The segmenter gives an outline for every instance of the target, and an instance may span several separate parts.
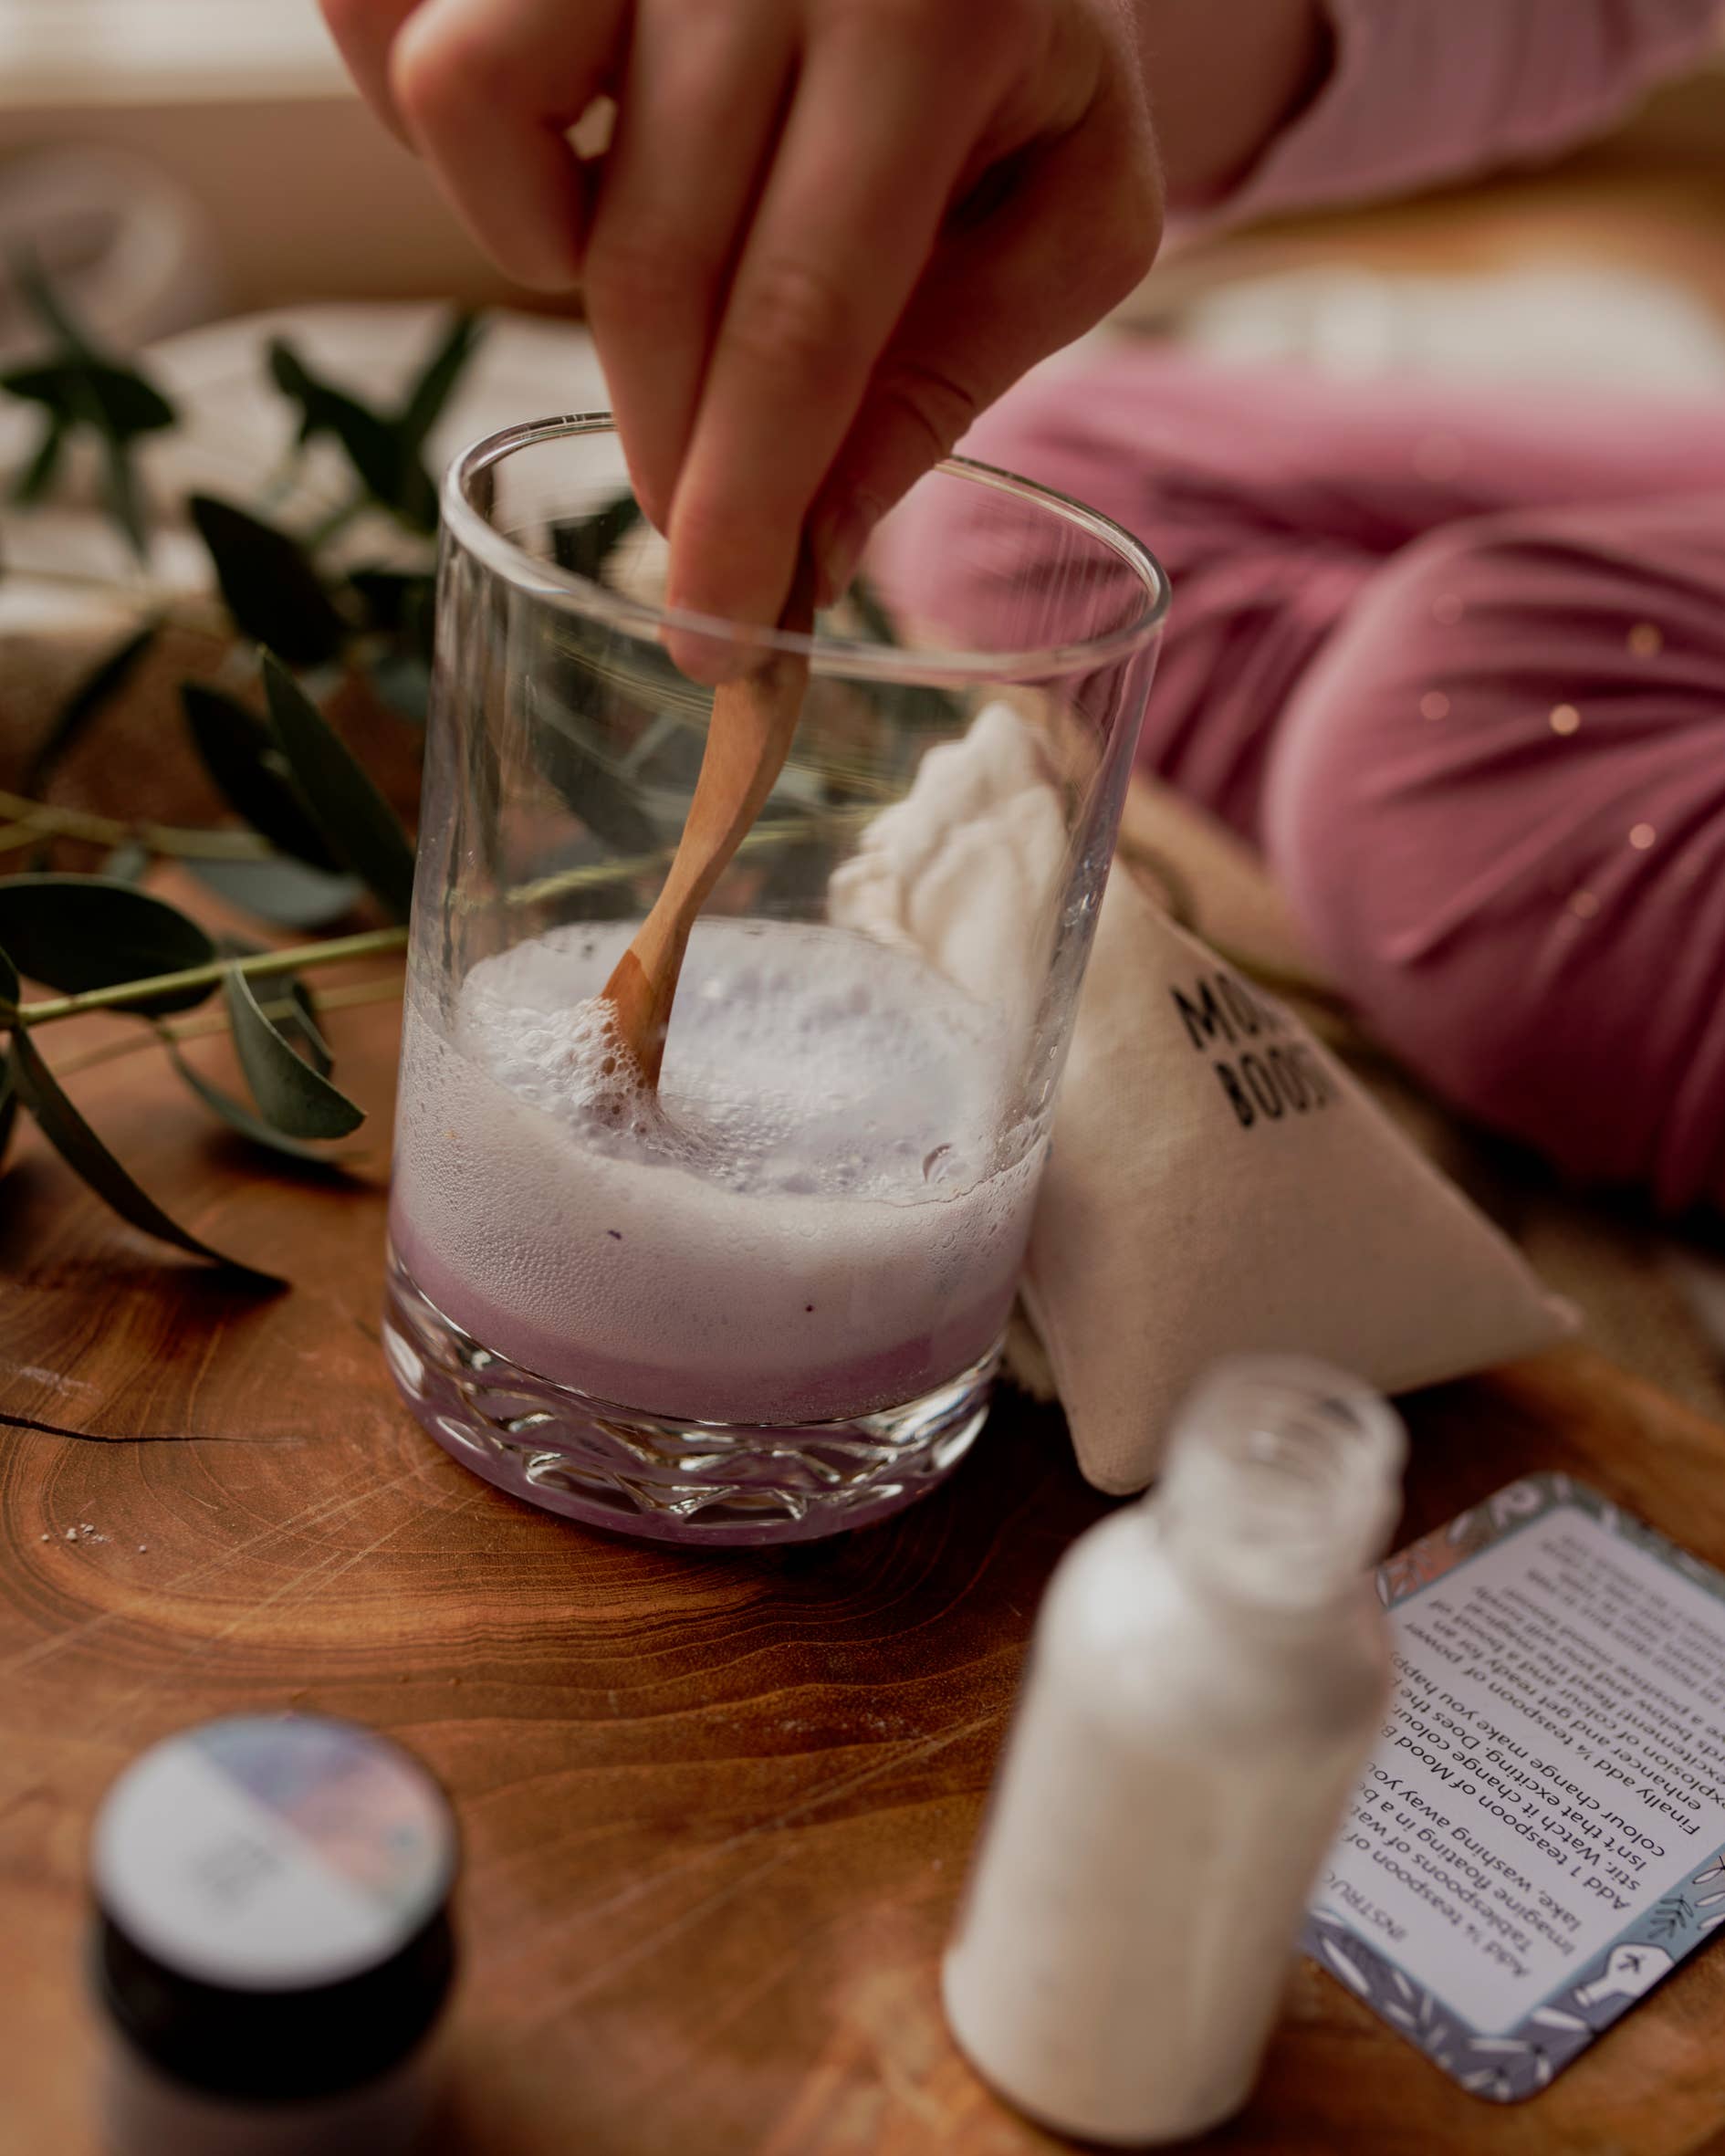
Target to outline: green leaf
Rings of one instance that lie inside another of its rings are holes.
[[[180,695],[187,726],[204,768],[225,800],[247,822],[282,852],[328,874],[340,867],[308,809],[269,729],[246,706],[222,690],[193,680],[181,683]]]
[[[95,876],[38,873],[0,879],[0,941],[25,974],[68,994],[109,988],[210,964],[215,947],[203,928],[173,906],[125,883]],[[213,991],[210,984],[130,999],[114,1007],[159,1013],[187,1009],[204,1000]]]
[[[301,405],[300,443],[327,433],[338,441],[371,497],[426,530],[435,528],[436,511],[434,488],[418,459],[417,444],[409,444],[399,428],[356,398],[315,375],[284,340],[277,339],[269,346],[269,367],[277,386]]]
[[[164,1036],[163,1044],[175,1069],[191,1091],[221,1119],[254,1143],[275,1153],[331,1167],[338,1165],[324,1148],[289,1136],[274,1129],[245,1104],[212,1083],[192,1065],[171,1037]]]
[[[33,248],[26,246],[16,251],[10,267],[26,300],[46,330],[77,357],[90,359],[98,354],[79,323],[59,298]]]
[[[31,796],[40,795],[52,770],[106,707],[124,689],[137,667],[159,637],[162,626],[160,617],[153,617],[103,657],[72,689],[58,710],[47,734],[29,759],[19,784],[21,791]]]
[[[184,863],[203,884],[225,901],[273,925],[297,929],[319,929],[341,920],[355,909],[365,891],[360,880],[344,873],[327,873],[285,854],[246,860],[193,860]]]
[[[554,560],[565,570],[599,582],[607,560],[622,539],[643,518],[643,512],[632,494],[623,493],[588,517],[555,524],[549,533]]]
[[[226,977],[225,990],[235,1045],[248,1084],[260,1111],[272,1128],[298,1139],[330,1139],[349,1135],[363,1119],[363,1112],[299,1055],[263,1011],[246,977],[235,967]]]
[[[0,376],[0,386],[16,397],[41,404],[63,421],[87,420],[104,433],[121,441],[172,427],[177,419],[175,408],[162,393],[134,370],[100,361],[59,361],[5,371]]]
[[[146,1233],[259,1282],[275,1288],[283,1284],[277,1277],[227,1257],[177,1224],[135,1181],[103,1144],[61,1089],[25,1029],[16,1031],[12,1050],[19,1096],[58,1153],[91,1190],[125,1220]]]
[[[422,634],[421,619],[434,599],[434,578],[427,571],[398,570],[381,565],[367,565],[350,571],[349,582],[362,602],[369,629],[384,635],[413,631]]]
[[[110,513],[128,540],[139,561],[147,560],[149,545],[143,508],[129,449],[121,439],[110,436],[104,444],[103,497]]]
[[[63,459],[67,431],[66,423],[58,416],[50,416],[36,452],[28,464],[20,473],[12,488],[10,498],[17,507],[29,507],[43,499],[52,487]]]
[[[304,552],[287,533],[216,497],[200,495],[190,497],[188,508],[214,566],[223,596],[241,633],[277,650],[290,665],[318,665],[336,656],[346,637],[348,629]]]
[[[410,390],[396,424],[400,435],[415,453],[434,427],[483,337],[484,330],[476,316],[464,313],[455,316]]]
[[[266,650],[262,655],[264,681],[275,733],[302,794],[335,853],[361,878],[395,919],[406,920],[411,908],[414,866],[413,849],[398,819],[364,771],[275,653]]]
[[[312,1065],[321,1075],[329,1076],[334,1058],[321,1030],[319,1011],[310,989],[297,977],[281,977],[276,985],[285,989],[295,1014],[291,1017],[277,1016],[275,1020],[291,1041],[298,1041]]]
[[[0,1023],[7,1023],[15,1014],[21,996],[21,983],[18,970],[6,951],[0,948]]]
[[[316,424],[311,408],[316,401],[317,386],[309,372],[285,339],[271,339],[267,350],[267,365],[274,383],[283,393],[301,405],[300,424],[297,438],[300,445],[308,441],[316,431]]]

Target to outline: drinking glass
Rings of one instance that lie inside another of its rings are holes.
[[[851,588],[805,638],[670,613],[662,602],[664,547],[636,510],[612,419],[602,413],[516,427],[468,450],[445,481],[436,640],[392,1193],[387,1350],[402,1394],[434,1439],[487,1480],[542,1507],[640,1536],[716,1545],[812,1539],[888,1514],[949,1474],[982,1429],[1047,1146],[1050,1119],[1166,605],[1164,575],[1138,541],[1101,516],[1001,472],[948,460],[883,523]],[[694,930],[667,1036],[659,1094],[626,1085],[594,1000],[656,894],[685,819],[714,700],[668,654],[706,676],[789,652],[810,665],[800,725],[784,771]]]

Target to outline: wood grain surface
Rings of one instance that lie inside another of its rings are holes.
[[[340,1080],[371,1113],[340,1175],[267,1163],[209,1121],[153,1051],[83,1065],[68,1087],[139,1178],[207,1240],[290,1278],[290,1292],[265,1297],[132,1237],[26,1131],[0,1183],[0,2156],[90,2156],[93,2032],[80,1993],[86,1835],[103,1789],[145,1743],[210,1713],[297,1705],[360,1718],[409,1743],[448,1784],[465,1832],[465,1952],[441,2156],[1013,2156],[1061,2145],[1012,2117],[979,2086],[944,2034],[935,1973],[1043,1583],[1069,1540],[1105,1509],[1078,1478],[1058,1415],[1009,1396],[959,1475],[898,1521],[787,1554],[682,1556],[555,1521],[476,1481],[425,1440],[393,1397],[379,1347],[384,1191],[398,1007],[385,1000],[329,1014]],[[1503,2111],[1466,2097],[1312,1964],[1301,1964],[1258,2097],[1217,2144],[1277,2155],[1692,2156],[1725,2136],[1725,1952],[1697,1955],[1535,2101]],[[1580,1352],[1416,1401],[1406,1533],[1436,1523],[1525,1469],[1560,1465],[1600,1486],[1704,1556],[1725,1565],[1725,1433]],[[192,818],[210,811],[167,730],[152,725],[148,758],[82,754],[59,784],[89,806]],[[85,1020],[42,1035],[59,1068],[130,1037],[129,1021]],[[236,1082],[225,1040],[189,1052],[214,1078]]]
[[[451,1787],[465,1832],[465,1950],[444,2149],[477,2156],[563,2156],[563,2151],[999,2156],[1057,2145],[998,2106],[952,2050],[939,2015],[935,1971],[1042,1583],[1066,1543],[1104,1507],[1079,1481],[1057,1416],[1009,1397],[970,1461],[943,1491],[894,1523],[786,1554],[676,1554],[555,1522],[477,1482],[432,1447],[393,1401],[378,1348],[384,1149],[396,1013],[382,1004],[331,1019],[344,1077],[373,1113],[366,1156],[348,1180],[248,1172],[148,1054],[98,1065],[75,1082],[84,1107],[138,1174],[202,1234],[293,1278],[291,1293],[263,1299],[134,1241],[27,1138],[0,1192],[0,2149],[7,2156],[88,2156],[91,2030],[78,1993],[85,1834],[101,1791],[141,1745],[204,1714],[293,1704],[361,1718],[411,1743]],[[1537,2100],[1500,2111],[1464,2096],[1313,1966],[1300,1966],[1261,2089],[1220,2145],[1274,2152],[1578,2151],[1688,2156],[1725,2125],[1719,2045],[1725,1955],[1693,1960]],[[1725,1434],[1579,1352],[1410,1403],[1417,1439],[1406,1532],[1432,1524],[1525,1468],[1561,1465],[1597,1483],[1707,1557],[1725,1563]],[[225,1043],[198,1052],[219,1074]]]

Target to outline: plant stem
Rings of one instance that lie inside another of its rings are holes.
[[[225,1034],[231,1031],[229,1016],[224,1011],[177,1021],[160,1021],[152,1029],[55,1062],[56,1075],[62,1077],[160,1046],[164,1037],[177,1046],[192,1041]],[[400,999],[405,981],[398,973],[388,979],[327,991],[318,999],[319,1013]],[[288,999],[262,1002],[260,1009],[273,1021],[299,1016],[298,1007]]]
[[[40,836],[62,836],[110,846],[134,839],[151,852],[165,857],[219,860],[250,860],[268,857],[275,849],[256,832],[187,829],[143,822],[131,822],[39,801],[0,790],[0,815],[16,820],[0,834],[0,848],[24,843],[13,835],[19,831]]]
[[[233,970],[255,979],[404,949],[408,933],[405,926],[392,926],[235,959],[223,959],[194,968],[18,1007],[16,1020],[24,1025],[37,1025],[186,989],[216,986]]]

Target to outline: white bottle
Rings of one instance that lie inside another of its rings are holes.
[[[1182,1408],[1160,1487],[1089,1530],[1057,1568],[1038,1622],[1029,1669],[943,1977],[946,2010],[957,2040],[984,2077],[1023,2111],[1063,2131],[1123,2146],[1183,2139],[1220,2123],[1247,2099],[1280,2003],[1306,1902],[1388,1699],[1388,1639],[1369,1571],[1398,1512],[1405,1434],[1392,1409],[1369,1389],[1316,1362],[1267,1357],[1221,1365]]]

